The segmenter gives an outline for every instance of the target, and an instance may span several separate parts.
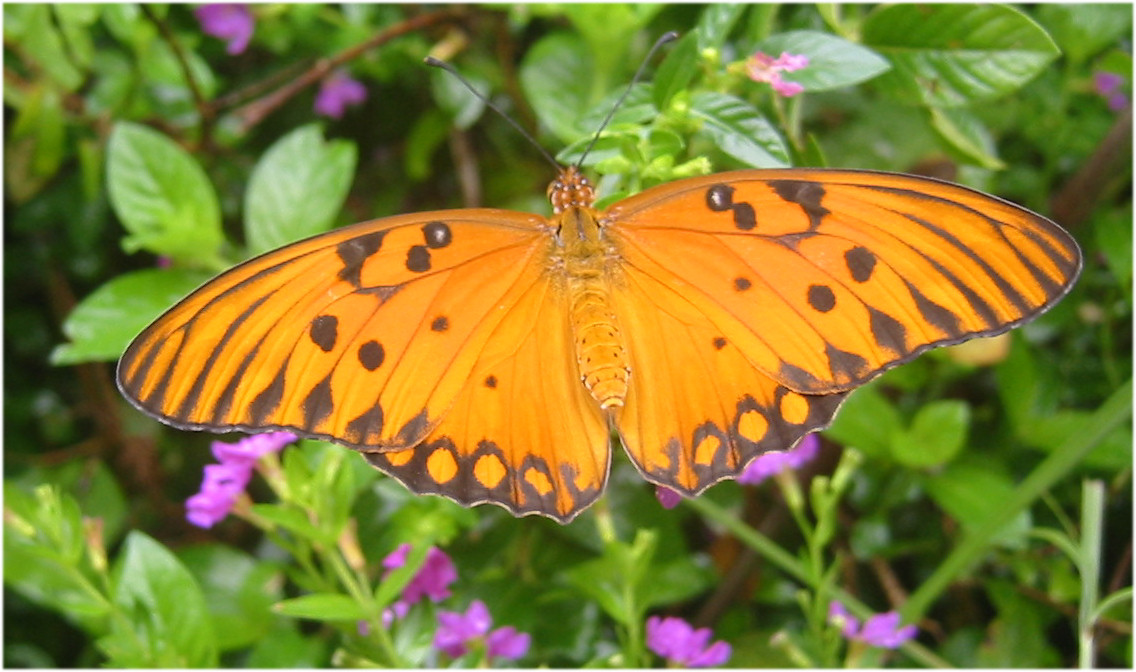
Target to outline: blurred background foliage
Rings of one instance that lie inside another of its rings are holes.
[[[886,374],[850,399],[807,475],[831,471],[845,445],[867,455],[840,507],[841,525],[833,542],[840,585],[880,609],[902,605],[968,532],[984,527],[1042,462],[1089,435],[1095,440],[975,556],[975,561],[913,613],[935,658],[962,666],[1064,666],[1077,661],[1077,612],[1085,597],[1075,562],[1046,543],[1042,528],[1076,536],[1084,479],[1104,482],[1104,536],[1097,560],[1102,595],[1131,586],[1131,428],[1126,418],[1102,428],[1099,409],[1129,388],[1132,362],[1131,7],[1122,5],[950,6],[787,5],[254,5],[251,41],[240,50],[207,33],[189,5],[8,5],[4,7],[5,64],[4,247],[5,663],[16,666],[93,666],[104,660],[91,645],[89,623],[61,602],[51,573],[13,569],[7,513],[35,510],[34,487],[54,483],[82,517],[101,520],[101,537],[113,558],[130,530],[140,530],[172,549],[212,597],[280,575],[279,559],[254,528],[235,520],[205,532],[185,523],[182,503],[197,488],[211,438],[166,429],[132,409],[114,390],[113,362],[136,330],[209,275],[254,253],[329,227],[396,213],[484,205],[547,213],[544,191],[554,172],[537,149],[447,74],[421,64],[427,54],[447,60],[561,160],[576,160],[655,39],[669,29],[681,32],[626,101],[586,162],[606,198],[705,170],[793,165],[895,170],[944,177],[986,190],[1049,216],[1072,232],[1085,252],[1084,275],[1064,302],[1014,335],[935,353]],[[591,511],[567,528],[482,507],[469,513],[369,474],[351,494],[366,555],[373,562],[414,534],[444,545],[471,579],[469,594],[501,592],[504,611],[534,634],[540,663],[568,666],[607,660],[615,646],[588,571],[603,548]],[[658,537],[652,570],[674,585],[654,603],[707,625],[735,645],[737,666],[792,664],[769,636],[803,627],[794,582],[700,506],[663,511],[623,457],[617,457],[604,510],[623,539],[644,528]],[[285,628],[266,608],[282,595],[276,591],[242,593],[241,619],[213,612],[226,664],[328,664],[331,648],[326,630]],[[724,484],[703,497],[797,554],[800,542],[777,489]],[[153,229],[116,192],[115,178],[140,166],[175,180],[181,227]],[[785,75],[805,92],[785,99],[745,77],[743,61],[757,51],[808,53],[815,68]],[[1098,623],[1096,644],[1102,665],[1131,665],[1131,619],[1118,609]],[[321,88],[338,75],[362,84],[366,93],[334,119],[315,110]],[[547,605],[566,608],[563,623],[540,622]],[[251,645],[270,636],[279,645],[278,658]],[[496,569],[504,552],[521,580]]]

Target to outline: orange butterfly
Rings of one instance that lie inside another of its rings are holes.
[[[690,496],[741,472],[758,454],[790,447],[807,433],[828,426],[848,391],[929,348],[1005,331],[1040,314],[1067,293],[1081,269],[1080,251],[1073,239],[1053,222],[1015,205],[951,183],[898,174],[822,169],[746,170],[681,180],[652,188],[598,212],[592,186],[570,167],[548,189],[556,213],[550,218],[506,210],[466,209],[393,216],[332,231],[251,259],[205,284],[150,325],[130,344],[118,367],[118,386],[138,408],[175,427],[219,432],[285,430],[350,446],[415,492],[441,494],[466,505],[493,502],[518,515],[538,513],[566,523],[601,495],[608,472],[613,431],[645,479]]]

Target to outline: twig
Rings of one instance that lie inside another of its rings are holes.
[[[201,117],[201,141],[206,146],[210,145],[211,132],[214,119],[214,111],[203,95],[195,79],[187,58],[179,42],[164,20],[160,19],[146,3],[140,3],[140,8],[149,21],[153,23],[169,46],[177,61],[193,98],[195,107]]]
[[[282,105],[301,91],[322,79],[336,68],[393,39],[429,26],[467,16],[468,10],[460,6],[450,9],[437,11],[411,18],[390,27],[366,41],[343,51],[329,58],[321,59],[305,72],[274,92],[247,105],[235,112],[235,116],[239,121],[239,132],[245,133]]]

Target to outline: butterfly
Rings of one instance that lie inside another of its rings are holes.
[[[761,453],[788,449],[808,433],[827,426],[850,391],[928,349],[1003,332],[1041,314],[1068,292],[1080,272],[1081,256],[1075,240],[1052,221],[1005,201],[952,183],[901,174],[829,169],[745,170],[684,179],[654,187],[598,211],[592,184],[572,166],[549,186],[552,217],[495,209],[458,209],[385,217],[318,235],[248,260],[206,283],[149,325],[127,348],[116,371],[119,389],[139,409],[176,428],[219,432],[283,430],[352,447],[414,492],[441,494],[465,505],[492,502],[518,515],[541,514],[566,523],[602,495],[616,438],[645,479],[690,497],[740,472]]]

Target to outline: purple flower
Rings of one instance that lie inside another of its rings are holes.
[[[756,485],[768,478],[786,469],[798,469],[815,458],[819,450],[819,440],[815,434],[808,434],[788,451],[777,451],[765,453],[752,460],[742,473],[737,479],[738,483],[746,485]]]
[[[245,51],[253,33],[255,22],[246,5],[234,4],[206,4],[196,8],[194,12],[205,33],[228,42],[226,50],[230,55],[235,55]]]
[[[682,495],[672,489],[662,486],[657,486],[655,491],[656,497],[662,507],[666,509],[674,509],[682,500]]]
[[[338,119],[342,117],[347,106],[361,104],[366,98],[366,90],[363,84],[342,72],[337,71],[323,80],[315,102],[314,108],[317,113],[331,118]]]
[[[297,440],[297,436],[287,431],[248,436],[234,444],[217,441],[212,443],[212,450],[219,463],[205,466],[201,490],[186,501],[187,520],[194,525],[204,528],[209,528],[226,517],[249,482],[255,462],[262,455],[281,450],[284,446]]]
[[[487,656],[491,658],[498,657],[510,659],[522,658],[527,652],[531,642],[530,636],[526,633],[517,632],[512,626],[506,626],[490,632],[492,620],[487,607],[481,600],[473,601],[465,614],[458,612],[439,612],[438,617],[439,626],[435,633],[434,646],[452,658],[458,658],[471,650],[471,645],[479,640],[484,642]]]
[[[449,587],[457,578],[456,568],[447,554],[435,547],[431,547],[421,568],[404,589],[400,598],[383,612],[383,623],[388,626],[397,618],[403,618],[408,612],[411,605],[421,600],[423,596],[428,596],[434,603],[450,597]],[[405,542],[383,559],[382,565],[386,570],[384,578],[393,570],[405,565],[411,546]]]
[[[1128,98],[1122,89],[1125,80],[1123,76],[1115,73],[1101,71],[1093,74],[1094,87],[1097,93],[1107,99],[1109,107],[1113,112],[1118,112],[1124,109],[1129,103]]]
[[[757,52],[747,60],[745,65],[748,76],[754,81],[758,82],[769,83],[776,92],[785,97],[791,97],[804,91],[804,87],[797,83],[784,81],[781,72],[792,72],[802,69],[808,65],[809,61],[808,56],[792,54],[785,52],[775,59],[761,52]]]
[[[709,628],[695,629],[682,619],[675,617],[662,618],[653,616],[648,618],[646,626],[647,646],[657,654],[676,664],[688,667],[716,667],[725,663],[731,655],[731,646],[722,640],[708,646],[712,633]]]
[[[830,603],[828,618],[829,622],[841,628],[842,635],[847,639],[861,641],[872,646],[891,649],[895,649],[915,637],[918,631],[914,625],[899,627],[900,619],[899,614],[894,611],[874,615],[865,621],[861,629],[858,619],[850,615],[842,604],[835,600]]]

